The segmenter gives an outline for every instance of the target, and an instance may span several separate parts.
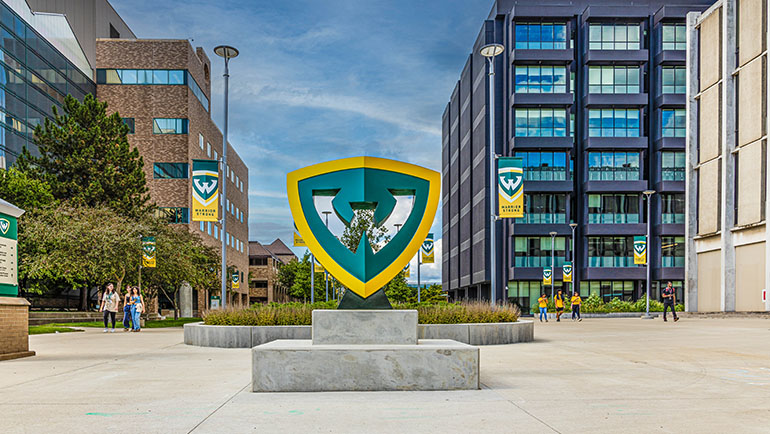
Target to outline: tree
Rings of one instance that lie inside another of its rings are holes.
[[[281,267],[278,274],[278,280],[279,284],[287,289],[288,294],[292,297],[305,300],[309,300],[311,291],[311,267],[310,254],[306,253],[301,260],[294,259]],[[320,300],[325,298],[325,288],[324,273],[315,273],[315,299]]]
[[[30,177],[30,175],[13,167],[8,170],[0,170],[0,198],[5,200],[26,211],[31,212],[36,209],[50,205],[55,202],[50,186],[44,181]]]
[[[386,295],[391,302],[406,303],[416,302],[417,298],[416,289],[408,286],[405,276],[403,270],[386,285],[385,290]]]
[[[387,234],[388,230],[385,225],[375,226],[374,221],[374,210],[362,209],[364,210],[354,210],[354,217],[349,225],[345,227],[342,235],[340,241],[355,254],[360,242],[363,234],[365,234],[374,252],[376,252],[390,240],[390,236]]]
[[[106,112],[107,104],[98,101],[91,95],[86,95],[82,103],[68,95],[64,102],[62,115],[54,106],[54,121],[46,118],[44,124],[35,127],[35,140],[41,156],[35,157],[25,148],[16,163],[18,168],[32,177],[48,183],[55,199],[71,201],[75,206],[108,207],[125,216],[138,217],[147,213],[150,208],[143,161],[136,148],[131,149],[126,136],[129,130],[117,113],[108,116]]]
[[[434,303],[438,302],[447,301],[447,298],[445,294],[442,290],[442,286],[439,284],[432,284],[427,287],[422,289],[421,294],[421,301],[424,302]]]

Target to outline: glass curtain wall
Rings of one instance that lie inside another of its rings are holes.
[[[531,23],[517,22],[515,25],[515,49],[540,49],[547,50],[567,48],[567,32],[565,23],[529,22]]]
[[[633,236],[590,236],[588,239],[588,266],[605,268],[610,267],[614,268],[621,267],[635,267],[633,259]]]
[[[588,158],[589,166],[589,180],[640,180],[640,152],[621,152],[603,151],[601,152],[589,152]]]
[[[532,237],[515,237],[515,267],[551,267],[551,236],[542,237],[534,236]],[[554,243],[555,267],[559,267],[564,265],[566,248],[565,237],[555,237]]]
[[[522,158],[523,162],[525,181],[563,181],[568,179],[572,180],[572,163],[570,159],[570,170],[567,170],[567,153],[563,151],[557,152],[536,152],[516,152],[514,156]]]
[[[524,217],[515,219],[515,223],[536,224],[566,223],[566,194],[560,194],[544,193],[534,194],[525,194],[524,201]]]
[[[592,224],[631,224],[640,223],[640,217],[639,194],[588,194],[588,212],[589,210],[588,222]]]

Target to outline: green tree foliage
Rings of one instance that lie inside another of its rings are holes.
[[[137,149],[131,149],[126,136],[129,130],[117,113],[108,116],[106,112],[107,104],[98,101],[91,95],[87,95],[82,103],[69,95],[65,99],[61,115],[54,106],[54,120],[46,119],[44,125],[38,125],[35,130],[35,140],[41,156],[35,157],[25,149],[16,162],[19,169],[38,179],[48,183],[55,199],[71,201],[76,206],[105,206],[129,217],[139,217],[149,210],[149,199],[142,159]]]
[[[416,303],[418,298],[418,293],[417,288],[408,286],[403,272],[390,281],[385,290],[386,294],[389,300],[398,303]],[[447,299],[441,289],[441,285],[435,284],[423,287],[420,293],[420,301],[430,303],[445,302]]]
[[[5,200],[26,211],[30,211],[47,206],[55,202],[50,185],[43,181],[31,177],[26,173],[13,167],[8,170],[0,170],[0,198]]]
[[[346,226],[339,240],[354,253],[355,253],[361,241],[363,234],[365,234],[374,252],[376,252],[386,244],[390,240],[390,236],[387,234],[388,230],[385,225],[377,226],[374,225],[374,210],[362,209],[354,210],[354,217],[349,226]]]
[[[291,297],[304,300],[310,300],[311,286],[311,265],[310,254],[306,253],[301,260],[293,260],[281,267],[278,274],[278,284],[288,289],[286,290]],[[325,286],[324,273],[315,273],[315,300],[321,300],[325,298]],[[330,280],[330,298],[332,285]]]

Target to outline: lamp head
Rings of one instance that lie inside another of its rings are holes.
[[[230,59],[239,56],[239,51],[235,48],[231,46],[225,45],[221,45],[214,48],[215,54],[226,59]]]
[[[575,228],[578,226],[577,223],[570,223],[569,226],[574,229]]]
[[[646,190],[642,193],[648,197],[654,194],[655,194],[656,191],[654,190]]]
[[[492,58],[504,52],[504,46],[500,44],[487,44],[480,48],[479,52],[483,57]]]
[[[553,237],[554,237],[558,234],[557,233],[556,231],[553,231],[549,232],[549,235]]]

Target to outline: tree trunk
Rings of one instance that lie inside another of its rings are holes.
[[[80,305],[79,310],[82,311],[87,311],[87,299],[88,289],[87,285],[84,285],[80,290]]]

